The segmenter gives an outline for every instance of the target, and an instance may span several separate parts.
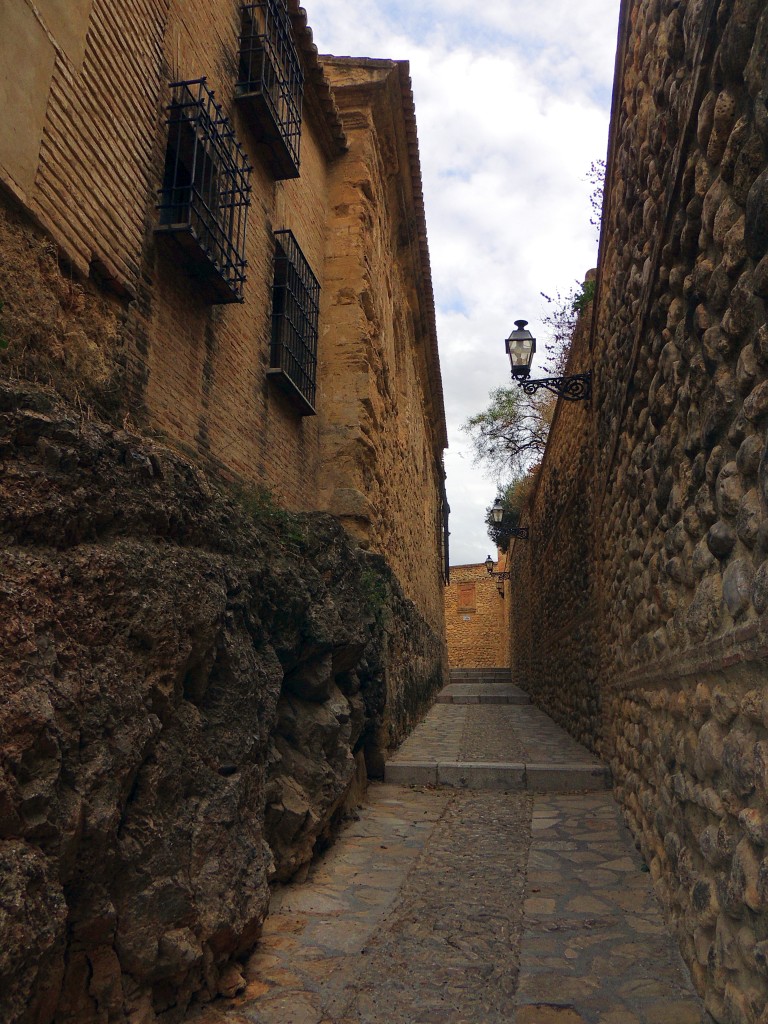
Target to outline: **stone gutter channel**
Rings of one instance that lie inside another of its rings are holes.
[[[607,787],[609,777],[598,762],[530,703],[520,689],[496,679],[464,680],[445,688],[440,700],[388,764],[386,783],[372,783],[367,804],[311,868],[306,882],[276,888],[258,948],[241,966],[232,994],[188,1015],[189,1024],[711,1024],[659,910],[650,878]]]

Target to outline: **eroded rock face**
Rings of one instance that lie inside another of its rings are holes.
[[[377,771],[387,746],[401,736],[441,684],[442,648],[403,595],[383,560],[354,550],[332,517],[289,517],[253,494],[227,500],[187,461],[138,437],[78,420],[43,392],[0,387],[0,501],[4,547],[0,636],[3,688],[0,706],[0,869],[3,877],[0,904],[0,1017],[11,1022],[152,1020],[167,1010],[170,1019],[193,999],[237,990],[235,958],[255,943],[268,908],[270,879],[287,879],[309,862],[318,839],[329,835],[365,756]]]

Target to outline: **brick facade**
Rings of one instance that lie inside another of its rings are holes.
[[[279,503],[296,510],[333,510],[363,545],[387,555],[410,598],[439,636],[443,631],[440,493],[445,427],[412,98],[406,62],[318,58],[303,9],[293,0],[287,6],[305,80],[300,177],[275,181],[256,135],[234,99],[241,21],[238,0],[126,0],[118,6],[103,0],[77,0],[63,8],[59,0],[21,1],[14,5],[0,43],[2,65],[25,70],[0,82],[5,117],[0,128],[1,235],[14,260],[0,271],[0,287],[12,372],[50,381],[99,413],[160,435],[230,480],[268,488]],[[209,305],[183,267],[159,247],[155,232],[164,161],[169,83],[205,75],[253,169],[246,239],[247,278],[241,303]],[[316,416],[300,416],[295,404],[269,380],[274,231],[290,228],[321,288]],[[55,243],[60,275],[77,291],[77,309],[63,307],[54,268],[47,272],[51,309],[20,344],[23,289],[36,286],[47,238]],[[59,336],[83,339],[83,359]]]

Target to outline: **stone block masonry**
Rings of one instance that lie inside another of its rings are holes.
[[[509,636],[507,628],[507,610],[505,602],[498,589],[497,580],[488,575],[484,563],[451,567],[450,584],[445,590],[445,612],[449,662],[452,669],[469,668],[503,668],[509,666]]]
[[[768,494],[766,490],[768,225],[768,12],[762,3],[744,0],[732,3],[625,0],[622,8],[596,297],[589,332],[577,340],[573,369],[593,369],[594,397],[590,407],[559,408],[531,509],[531,545],[513,551],[520,581],[515,607],[530,599],[529,618],[515,635],[513,661],[533,698],[609,761],[620,800],[699,991],[715,1020],[751,1024],[768,1019],[768,985],[765,971],[768,792],[765,783],[768,676]],[[538,624],[550,617],[553,629],[545,634]]]

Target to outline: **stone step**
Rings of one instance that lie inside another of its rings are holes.
[[[508,683],[457,683],[448,684],[437,697],[437,703],[458,704],[526,704],[531,703],[528,695],[517,687]]]
[[[488,682],[511,683],[511,669],[500,667],[498,668],[456,669],[450,669],[449,675],[451,683],[456,682]]]
[[[385,769],[385,782],[400,785],[440,786],[473,790],[527,790],[535,792],[567,793],[610,789],[610,774],[606,765],[575,763],[551,764],[518,763],[403,761],[387,762]]]

